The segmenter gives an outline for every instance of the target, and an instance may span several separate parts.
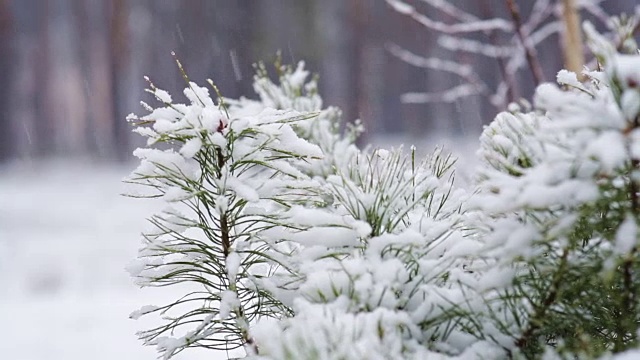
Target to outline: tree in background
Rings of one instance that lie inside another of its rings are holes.
[[[13,18],[12,20],[11,13],[8,9],[9,5],[9,0],[2,0],[0,3],[0,53],[4,55],[0,57],[0,83],[7,84],[11,83],[11,79],[12,73],[9,65],[14,59],[13,46],[10,34]],[[0,132],[0,161],[4,160],[12,155],[13,145],[13,140],[11,136],[13,125],[10,120],[10,116],[8,111],[10,100],[9,94],[0,94],[0,108],[5,109],[0,115],[0,129],[6,129]]]
[[[504,110],[509,103],[519,100],[527,88],[530,78],[536,86],[543,82],[549,74],[544,72],[538,52],[543,43],[556,34],[561,33],[564,63],[566,68],[579,74],[584,64],[579,9],[585,10],[594,18],[606,24],[608,17],[598,1],[584,1],[564,0],[560,1],[544,0],[534,1],[526,19],[515,0],[506,0],[497,4],[481,3],[483,15],[476,15],[464,10],[462,6],[456,6],[454,2],[439,0],[422,0],[428,7],[438,11],[438,19],[442,16],[450,17],[455,21],[449,24],[423,14],[405,2],[398,0],[387,0],[388,4],[397,12],[410,18],[423,26],[429,31],[440,33],[437,44],[446,50],[471,55],[471,60],[452,61],[440,58],[424,58],[396,45],[389,45],[388,49],[393,55],[414,66],[451,73],[459,77],[461,84],[437,93],[405,93],[402,98],[404,103],[454,102],[473,95],[482,95],[498,110]],[[491,86],[495,72],[481,72],[479,64],[485,64],[478,58],[486,58],[495,61],[500,74],[500,79],[495,88]],[[505,12],[503,16],[495,15],[492,5],[501,6]],[[528,77],[522,77],[523,73],[529,73]]]
[[[34,0],[4,0],[2,7],[3,27],[2,61],[6,61],[4,97],[7,104],[2,129],[7,139],[2,141],[4,157],[87,156],[110,160],[127,158],[129,151],[139,145],[119,121],[144,94],[144,74],[162,82],[170,93],[180,91],[182,79],[173,70],[172,50],[180,57],[189,73],[196,78],[214,78],[229,96],[237,97],[251,90],[252,64],[261,59],[271,59],[279,48],[287,62],[294,63],[302,59],[323,74],[319,88],[327,103],[341,107],[346,121],[362,118],[368,131],[358,141],[363,142],[389,135],[436,136],[454,136],[480,133],[482,125],[495,114],[496,108],[475,99],[460,99],[451,103],[401,105],[400,97],[406,90],[436,92],[447,84],[461,85],[461,79],[450,72],[425,71],[407,65],[385,49],[385,44],[392,43],[428,58],[439,58],[462,64],[474,64],[474,74],[486,84],[488,97],[498,88],[495,73],[500,71],[495,58],[460,50],[450,51],[437,45],[439,33],[425,30],[422,25],[395,11],[383,1],[331,0],[320,2],[298,2],[275,0],[269,2],[209,0],[194,0],[180,6],[172,0],[109,1],[105,0],[54,0],[43,4]],[[478,19],[500,17],[510,25],[511,19],[502,0],[460,1],[446,1]],[[421,0],[410,2],[428,18],[438,18],[441,23],[450,26],[462,21]],[[550,40],[538,46],[540,61],[560,68],[560,54]],[[519,71],[514,79],[520,88],[513,98],[530,95],[534,85],[527,71]],[[517,38],[495,29],[496,48],[518,48]],[[632,3],[627,1],[599,3],[611,13],[629,11]],[[532,2],[528,0],[515,0],[527,25]],[[486,34],[478,32],[464,34],[472,40],[481,41]],[[544,25],[556,22],[551,14]],[[554,24],[546,27],[558,33]]]

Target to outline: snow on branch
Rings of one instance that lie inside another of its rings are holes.
[[[415,8],[401,1],[395,0],[387,0],[387,2],[396,12],[409,16],[419,23],[430,29],[450,34],[469,33],[483,31],[500,30],[506,32],[511,32],[513,29],[512,24],[503,19],[497,18],[485,20],[469,21],[463,23],[449,24],[433,20],[415,10]]]
[[[556,7],[551,4],[550,0],[537,0],[534,5],[530,16],[528,20],[523,24],[522,29],[525,34],[529,34],[531,33],[548,19],[555,11]]]
[[[577,0],[577,6],[584,9],[600,21],[605,24],[609,23],[610,16],[602,8],[599,4],[603,0]]]
[[[470,83],[469,87],[453,86],[445,92],[435,93],[405,94],[403,102],[430,102],[436,99],[457,99],[463,94],[484,94],[493,105],[501,109],[509,102],[517,100],[518,94],[523,92],[516,88],[521,85],[516,80],[523,69],[528,69],[537,85],[545,80],[545,75],[539,61],[537,51],[542,43],[556,34],[561,34],[565,32],[562,4],[558,1],[546,0],[537,0],[533,2],[531,11],[526,17],[521,15],[516,0],[504,0],[503,5],[507,15],[503,18],[494,16],[490,13],[483,17],[461,8],[447,0],[420,0],[438,14],[428,15],[420,12],[413,6],[401,0],[386,0],[387,4],[395,11],[412,19],[426,28],[439,33],[437,44],[442,48],[449,51],[474,55],[494,59],[500,70],[501,79],[495,80],[478,76],[472,69],[473,64],[465,64],[429,57],[420,57],[396,46],[387,46],[387,50],[394,56],[413,66],[448,72],[456,74]],[[575,0],[576,9],[584,9],[602,21],[608,22],[608,16],[600,6],[601,0]],[[454,19],[452,23],[437,22],[438,15],[445,15],[450,19]],[[489,89],[487,84],[498,83],[494,89]]]
[[[543,71],[538,59],[535,47],[531,42],[529,37],[523,32],[522,25],[522,19],[517,5],[514,0],[506,0],[509,11],[510,12],[515,29],[516,34],[522,46],[524,47],[526,59],[533,77],[537,86],[544,81],[544,76]]]
[[[462,77],[468,76],[472,74],[473,70],[471,66],[438,58],[426,58],[415,54],[394,44],[387,44],[386,48],[391,54],[407,63],[417,67],[438,70],[456,74]]]
[[[460,21],[479,21],[479,18],[471,14],[460,9],[454,5],[445,0],[421,0],[425,3]]]
[[[530,36],[530,41],[535,47],[551,36],[562,31],[562,24],[558,21],[547,23],[547,24],[539,28],[534,32]]]
[[[529,37],[531,43],[535,46],[537,46],[545,40],[554,34],[559,33],[562,29],[562,24],[556,21],[556,22],[549,23],[539,29]],[[521,69],[525,66],[526,62],[526,58],[524,53],[521,48],[519,51],[513,53],[506,65],[506,73],[512,75],[517,73]]]
[[[463,97],[479,94],[489,94],[490,92],[487,86],[477,75],[471,66],[438,58],[426,58],[415,54],[394,44],[388,44],[387,49],[392,55],[413,66],[423,68],[437,70],[454,74],[465,80],[467,84],[454,87],[446,91],[438,93],[407,93],[402,96],[401,101],[407,103],[446,102],[454,102]]]
[[[459,51],[482,55],[491,58],[506,58],[511,56],[517,49],[511,46],[496,46],[484,43],[479,41],[447,35],[443,35],[438,38],[438,45],[450,51]]]
[[[406,93],[401,96],[401,101],[404,103],[426,103],[439,102],[452,103],[462,98],[474,95],[477,95],[481,93],[476,86],[469,84],[462,84],[442,92],[436,93]]]

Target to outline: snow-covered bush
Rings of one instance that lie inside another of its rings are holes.
[[[227,350],[246,345],[248,352],[256,352],[256,346],[249,332],[249,325],[263,317],[283,318],[292,314],[288,304],[263,286],[270,277],[293,277],[286,255],[296,248],[274,235],[285,230],[294,238],[321,236],[328,239],[354,237],[363,231],[360,223],[329,211],[331,198],[326,179],[361,154],[353,143],[361,130],[358,124],[349,128],[344,136],[338,132],[340,112],[335,108],[322,109],[322,102],[316,91],[315,80],[307,81],[308,74],[301,63],[296,69],[279,65],[280,85],[271,82],[262,66],[256,78],[255,88],[260,97],[260,101],[223,99],[213,100],[208,90],[188,80],[184,93],[189,102],[185,104],[175,103],[169,94],[150,83],[150,91],[162,104],[157,109],[144,104],[150,114],[139,117],[131,114],[129,120],[138,126],[135,131],[148,138],[147,147],[133,152],[142,162],[127,181],[135,185],[130,196],[158,197],[166,202],[168,208],[150,219],[151,229],[144,234],[145,246],[129,269],[141,286],[189,285],[175,302],[160,306],[145,306],[132,314],[133,319],[149,313],[162,314],[164,325],[139,333],[147,344],[156,344],[166,359],[188,347],[197,346]],[[308,213],[309,225],[302,222],[304,208],[313,213]],[[318,222],[324,222],[324,231],[317,234]]]
[[[640,218],[640,204],[638,200],[639,127],[640,95],[640,56],[630,36],[623,42],[629,53],[619,53],[612,43],[597,33],[588,23],[585,28],[591,47],[602,67],[602,71],[584,72],[588,80],[579,83],[576,74],[562,70],[556,78],[561,87],[545,83],[537,89],[534,110],[526,113],[517,110],[499,115],[482,135],[480,155],[485,164],[479,171],[479,194],[472,201],[489,220],[483,223],[487,230],[482,236],[485,246],[478,256],[488,261],[493,271],[500,269],[505,281],[483,295],[489,305],[484,320],[509,341],[502,344],[509,357],[517,353],[527,358],[536,358],[552,350],[563,358],[593,358],[609,352],[619,352],[636,347],[640,317],[637,297],[640,290],[637,223]]]
[[[135,150],[142,163],[128,181],[138,185],[136,196],[161,197],[168,209],[152,217],[143,248],[130,270],[142,286],[182,285],[174,303],[140,308],[132,317],[153,313],[162,315],[163,325],[139,334],[146,343],[156,345],[166,359],[189,347],[228,349],[243,347],[248,357],[258,359],[536,359],[611,358],[637,355],[640,319],[638,250],[640,134],[640,58],[630,32],[634,19],[620,19],[617,24],[627,38],[616,39],[620,49],[586,25],[589,41],[602,69],[585,72],[585,82],[566,70],[558,73],[558,85],[540,85],[532,105],[524,102],[497,116],[482,134],[476,188],[467,192],[454,184],[453,160],[439,149],[423,160],[416,159],[415,150],[359,150],[353,143],[361,129],[358,124],[340,134],[340,110],[322,107],[316,84],[301,64],[294,68],[277,64],[278,81],[273,83],[262,64],[254,81],[259,100],[211,98],[208,91],[187,80],[187,104],[174,103],[170,96],[150,83],[150,92],[163,104],[143,117],[130,116],[139,133],[148,138],[148,148]]]
[[[186,347],[195,346],[229,349],[251,343],[248,324],[264,314],[277,317],[286,315],[291,311],[255,285],[251,278],[265,275],[264,270],[251,272],[264,262],[258,240],[261,232],[275,225],[280,207],[288,207],[299,198],[297,187],[311,186],[304,181],[309,179],[294,165],[314,161],[323,155],[318,147],[300,138],[291,127],[293,123],[317,116],[313,113],[302,113],[291,110],[266,109],[253,116],[233,117],[223,103],[216,105],[205,88],[189,83],[185,92],[190,104],[174,104],[169,95],[152,85],[150,91],[165,105],[140,118],[132,116],[131,120],[144,124],[149,122],[150,127],[138,126],[137,131],[148,138],[149,148],[139,149],[133,153],[142,160],[128,181],[142,185],[151,191],[135,195],[161,198],[167,202],[167,209],[151,218],[152,229],[144,234],[146,246],[141,250],[139,260],[130,266],[130,270],[142,286],[161,286],[186,283],[198,284],[173,303],[157,307],[142,307],[133,317],[152,312],[159,312],[165,316],[165,325],[139,334],[148,343],[156,344],[167,358]],[[174,331],[190,330],[179,336],[174,336]],[[174,316],[173,309],[178,307],[182,313]]]

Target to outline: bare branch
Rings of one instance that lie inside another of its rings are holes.
[[[553,22],[544,26],[529,36],[529,39],[534,46],[539,44],[552,35],[560,31],[563,25],[559,22]],[[506,68],[507,73],[513,75],[526,64],[524,51],[521,48],[518,52],[514,52],[514,56],[511,57],[508,62]]]
[[[462,84],[442,92],[434,93],[406,93],[401,96],[401,101],[404,103],[426,103],[439,102],[452,103],[464,97],[481,94],[475,86],[471,84]]]
[[[530,17],[522,27],[524,34],[530,34],[543,23],[547,19],[553,14],[555,6],[551,2],[550,0],[537,0],[534,4]]]
[[[495,94],[490,97],[490,102],[494,107],[499,108],[506,108],[509,102],[511,102],[515,99],[508,99],[509,93],[513,88],[505,81],[501,81],[497,87]]]
[[[465,80],[465,81],[476,89],[476,93],[489,94],[488,86],[478,77],[471,66],[441,59],[439,58],[428,58],[422,57],[413,53],[394,44],[387,44],[386,48],[392,55],[409,64],[418,67],[442,71],[454,74]]]
[[[506,0],[507,6],[511,15],[514,27],[517,35],[524,49],[526,58],[536,86],[543,82],[544,82],[544,75],[540,64],[537,57],[537,53],[524,32],[522,26],[522,22],[519,10],[514,0]]]
[[[460,21],[469,22],[469,21],[473,22],[481,20],[472,14],[466,12],[451,4],[446,0],[421,0],[425,3]]]
[[[473,73],[473,70],[471,66],[437,58],[426,58],[413,53],[395,44],[387,44],[386,49],[394,56],[413,66],[448,72],[464,77]]]
[[[577,6],[584,9],[604,24],[608,24],[610,16],[606,13],[598,3],[600,3],[588,0],[577,1]]]
[[[499,68],[502,79],[495,89],[489,89],[487,83],[468,65],[437,58],[424,58],[396,46],[388,45],[387,49],[394,56],[413,66],[437,70],[455,74],[464,79],[475,88],[474,93],[490,95],[489,101],[495,106],[500,108],[518,98],[518,85],[515,77],[521,69],[528,68],[536,85],[544,81],[544,73],[537,54],[537,47],[552,36],[563,31],[564,25],[560,1],[550,0],[535,0],[528,19],[522,18],[515,0],[504,0],[511,19],[495,17],[491,3],[480,1],[481,16],[471,13],[446,0],[420,0],[424,4],[454,20],[453,25],[435,20],[417,11],[415,7],[402,0],[385,0],[395,11],[409,17],[429,29],[439,32],[438,45],[446,50],[484,56],[495,60]],[[406,94],[403,101],[416,102],[430,102],[461,97],[470,90],[457,86],[443,92],[420,94]],[[576,9],[583,8],[603,21],[607,21],[607,15],[600,6],[601,0],[561,0],[574,2]],[[489,38],[486,42],[468,38],[465,34],[482,32]],[[504,42],[499,35],[503,32],[513,36]],[[566,51],[581,53],[577,49]]]
[[[514,75],[509,73],[508,73],[505,59],[501,58],[496,58],[496,62],[498,66],[503,82],[500,84],[505,84],[506,89],[502,95],[502,100],[505,106],[507,105],[507,101],[510,102],[514,101],[517,97],[517,91],[518,91]],[[484,15],[489,18],[494,17],[494,10],[487,4],[486,0],[481,0],[481,6]],[[498,46],[499,43],[496,31],[491,31],[486,33],[490,43],[493,46]],[[500,96],[500,87],[498,87],[494,96]],[[494,104],[495,104],[494,99],[489,100]],[[503,108],[494,105],[499,109]],[[518,53],[516,50],[514,53]]]
[[[499,30],[507,32],[513,31],[512,25],[506,20],[499,18],[484,20],[480,20],[472,22],[459,23],[451,24],[451,25],[433,20],[415,10],[415,8],[399,0],[385,0],[396,12],[410,17],[427,28],[449,34],[468,33],[484,31]]]
[[[514,51],[518,51],[516,48],[509,46],[495,46],[479,41],[467,39],[446,35],[441,35],[438,40],[438,44],[447,50],[456,51],[461,51],[469,53],[479,54],[491,58],[507,58],[513,55]]]
[[[535,47],[541,43],[545,40],[552,35],[557,33],[562,30],[562,23],[558,21],[554,21],[549,23],[538,29],[529,36],[531,42]]]

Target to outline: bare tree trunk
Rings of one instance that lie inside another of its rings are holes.
[[[348,24],[349,4],[343,0],[327,0],[321,6],[317,6],[315,10],[316,25],[315,32],[319,36],[321,53],[332,55],[323,57],[320,61],[320,85],[326,105],[338,106],[343,112],[343,120],[352,121],[356,115],[355,106],[349,107],[355,103],[352,97],[354,95],[353,82],[348,80],[352,74],[349,61],[353,59],[351,55],[353,39],[353,30]],[[331,91],[323,91],[329,88]]]
[[[53,114],[57,112],[56,108],[51,106],[50,95],[49,89],[52,87],[53,77],[53,64],[51,52],[51,42],[49,36],[49,29],[52,17],[50,13],[52,5],[50,1],[46,1],[38,11],[37,29],[35,35],[37,44],[30,64],[34,79],[34,84],[32,89],[36,106],[33,121],[33,133],[35,136],[30,137],[35,140],[29,141],[31,149],[31,153],[40,156],[50,153],[54,149],[55,123]]]
[[[86,118],[86,105],[83,100],[84,94],[84,83],[82,73],[79,68],[79,40],[73,39],[75,18],[69,2],[61,0],[51,0],[47,2],[49,13],[46,26],[42,27],[45,32],[41,35],[46,45],[45,52],[48,57],[48,67],[47,72],[42,78],[45,82],[42,88],[45,92],[43,114],[37,120],[41,123],[45,121],[50,124],[50,128],[42,128],[51,131],[42,133],[43,139],[47,139],[47,146],[43,147],[44,155],[81,154],[87,149],[84,129]],[[41,78],[37,79],[40,84]],[[39,129],[41,124],[37,124]]]
[[[39,27],[43,25],[41,21],[45,18],[39,14],[46,10],[46,5],[39,8],[35,12],[31,11],[33,4],[33,0],[26,0],[18,3],[14,3],[12,16],[15,20],[13,26],[15,30],[13,37],[15,49],[15,61],[12,67],[12,73],[13,79],[9,86],[10,94],[11,110],[9,114],[13,128],[8,130],[12,136],[13,153],[18,157],[27,158],[35,154],[35,146],[38,142],[37,121],[42,98],[41,93],[38,88],[36,68],[42,71],[44,59],[39,57],[42,50],[39,46]],[[35,68],[37,63],[39,67]]]
[[[129,154],[129,130],[125,118],[128,112],[126,108],[129,104],[126,100],[128,83],[127,79],[130,74],[131,67],[128,16],[128,2],[124,0],[111,0],[109,31],[109,48],[108,55],[110,58],[110,91],[108,91],[111,108],[110,118],[104,119],[105,123],[105,129],[110,130],[108,136],[113,139],[112,146],[116,146],[116,156],[122,160],[127,159]]]
[[[12,19],[8,0],[0,0],[0,55],[0,83],[3,87],[0,87],[0,162],[12,156],[14,147],[13,140],[13,123],[11,120],[13,111],[12,111],[10,98],[13,90],[12,64],[14,57],[11,34],[12,26]]]
[[[584,55],[582,41],[582,35],[580,27],[580,16],[574,0],[562,0],[563,10],[563,20],[565,28],[564,35],[564,45],[563,49],[565,65],[567,69],[578,74],[580,74],[584,66]]]
[[[385,55],[384,44],[382,38],[383,32],[382,27],[385,4],[381,1],[361,2],[359,12],[367,19],[359,24],[359,31],[355,32],[359,35],[359,51],[357,59],[358,77],[356,85],[358,92],[358,114],[369,134],[375,132],[383,112],[382,106],[384,98],[383,94],[384,86],[382,79],[384,75]],[[360,140],[362,144],[367,141],[366,137]],[[346,119],[350,122],[354,119]]]
[[[109,50],[107,40],[108,33],[104,17],[105,11],[105,4],[101,2],[82,0],[73,0],[77,32],[81,38],[75,40],[79,43],[78,67],[82,73],[83,81],[83,102],[87,104],[84,117],[83,135],[86,139],[84,151],[103,157],[110,155],[115,147],[110,123],[114,122],[112,112],[114,104],[111,100],[110,85]]]

